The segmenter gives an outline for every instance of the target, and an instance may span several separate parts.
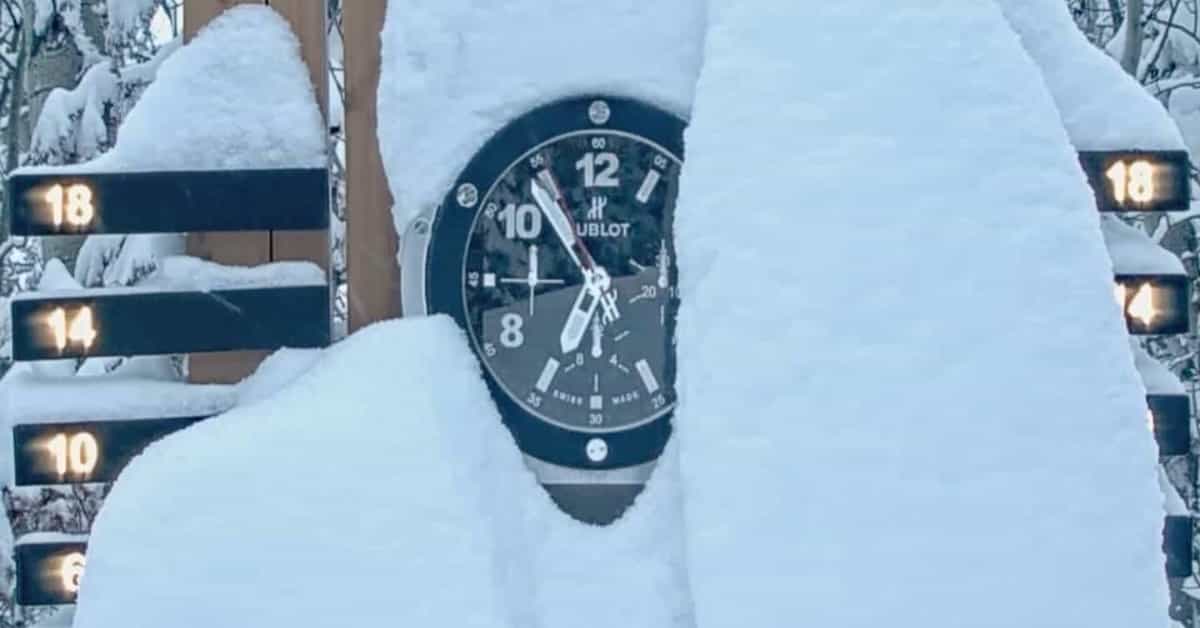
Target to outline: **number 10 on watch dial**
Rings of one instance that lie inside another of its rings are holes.
[[[613,468],[646,462],[658,456],[669,432],[669,416],[675,405],[674,323],[679,299],[672,232],[681,156],[683,121],[650,105],[626,99],[594,97],[563,101],[535,110],[506,127],[485,146],[457,182],[435,222],[429,253],[428,301],[433,311],[451,313],[466,330],[504,417],[526,454],[560,465],[585,468]]]

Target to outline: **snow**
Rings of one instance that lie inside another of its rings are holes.
[[[1179,492],[1171,483],[1165,470],[1160,467],[1158,475],[1159,486],[1164,496],[1164,510],[1167,516],[1188,516],[1191,514]]]
[[[259,366],[255,373],[237,386],[238,405],[247,405],[269,398],[292,383],[310,370],[317,363],[323,352],[317,349],[298,349],[284,348],[268,356]]]
[[[1026,51],[1040,67],[1045,83],[1055,100],[1072,143],[1078,150],[1112,150],[1117,149],[1172,150],[1184,148],[1183,140],[1177,127],[1159,102],[1121,68],[1115,60],[1090,44],[1074,23],[1065,2],[1058,0],[997,0],[1007,20],[1020,37]]]
[[[324,126],[308,74],[299,54],[299,44],[285,20],[267,6],[239,6],[226,11],[205,27],[193,40],[166,59],[157,70],[157,79],[149,86],[122,126],[114,148],[91,162],[69,166],[42,166],[19,169],[18,173],[138,171],[319,167],[326,166]]]
[[[142,20],[154,10],[157,4],[157,0],[107,0],[107,12],[109,29],[115,33],[123,33],[131,30],[138,26]]]
[[[92,235],[87,238],[77,254],[74,270],[74,278],[84,287],[132,285],[158,270],[162,259],[174,255],[182,255],[185,251],[186,238],[181,234],[141,234],[137,235]]]
[[[554,0],[507,0],[482,4],[473,0],[389,0],[382,40],[382,67],[379,94],[380,149],[393,197],[396,227],[401,234],[416,215],[437,205],[467,162],[491,135],[522,112],[566,96],[598,92],[641,98],[684,117],[689,113],[696,77],[700,68],[706,4],[692,0]],[[577,28],[563,28],[564,24],[582,25]]]
[[[78,543],[86,543],[88,539],[87,535],[72,534],[57,532],[33,532],[21,536],[16,542],[16,546],[39,544]]]
[[[73,284],[14,295],[13,300],[36,300],[45,298],[49,295],[59,298],[78,296],[109,296],[150,292],[195,291],[207,291],[325,285],[327,280],[326,272],[313,262],[277,262],[251,267],[229,266],[189,256],[171,256],[158,260],[157,269],[135,285],[100,288],[82,288],[72,280]]]
[[[1133,354],[1136,368],[1140,375],[1147,394],[1157,395],[1180,394],[1186,394],[1186,389],[1177,376],[1163,364],[1148,354],[1137,339],[1131,338],[1129,342],[1130,348]]]
[[[948,627],[1089,626],[1096,628],[1165,625],[1167,602],[1161,550],[1162,500],[1142,389],[1128,349],[1094,201],[1041,75],[994,4],[951,0],[919,2],[755,3],[714,0],[677,211],[677,241],[683,298],[678,334],[680,405],[676,418],[683,477],[688,566],[698,626]],[[1054,68],[1055,55],[1091,57],[1064,44],[1045,47],[1043,68]],[[1013,23],[1032,17],[1014,1],[1008,5]],[[1126,140],[1125,130],[1108,129],[1093,140]]]
[[[1187,275],[1184,267],[1179,258],[1153,241],[1144,231],[1128,224],[1113,216],[1101,216],[1102,230],[1115,273],[1121,275],[1134,274]]]
[[[647,490],[623,520],[605,529],[584,525],[559,512],[524,465],[514,442],[500,422],[462,332],[446,317],[391,321],[365,329],[323,352],[289,352],[273,357],[243,387],[239,408],[174,434],[151,446],[123,471],[93,529],[76,628],[99,626],[267,626],[392,625],[517,627],[540,626],[667,628],[693,626],[682,555],[680,488],[675,450],[670,447]]]
[[[493,584],[522,574],[492,560],[498,551],[523,539],[505,533],[515,517],[500,510],[481,517],[484,505],[504,503],[519,512],[521,500],[511,494],[532,483],[489,401],[474,359],[453,323],[442,319],[384,324],[365,330],[328,351],[321,362],[278,395],[186,429],[150,447],[125,470],[95,524],[76,621],[77,628],[97,626],[206,626],[452,625],[466,628],[507,626],[505,601]]]
[[[235,387],[216,385],[190,385],[185,383],[126,376],[51,378],[36,376],[26,364],[16,365],[0,384],[0,400],[8,427],[19,424],[54,423],[113,420],[130,420],[214,415],[230,409],[238,398]]]

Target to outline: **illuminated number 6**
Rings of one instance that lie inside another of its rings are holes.
[[[1107,171],[1106,175],[1113,184],[1113,196],[1117,203],[1124,204],[1127,199],[1137,203],[1149,203],[1154,199],[1155,193],[1153,177],[1153,168],[1150,163],[1144,160],[1138,160],[1129,165],[1122,161],[1115,162]]]
[[[78,593],[80,586],[80,581],[83,575],[86,562],[85,555],[75,552],[62,557],[60,572],[61,583],[64,590],[69,593]]]
[[[70,474],[85,476],[90,475],[94,470],[99,460],[99,443],[91,433],[81,432],[68,437],[66,434],[60,433],[51,438],[47,446],[54,460],[56,470],[59,476],[65,476],[69,470]]]
[[[52,208],[54,225],[59,228],[65,223],[78,227],[86,226],[94,220],[95,213],[92,190],[88,186],[80,184],[76,184],[65,188],[61,185],[54,185],[47,191],[45,198]]]

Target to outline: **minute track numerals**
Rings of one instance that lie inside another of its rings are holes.
[[[670,236],[680,161],[661,147],[635,135],[613,130],[595,129],[563,134],[530,149],[503,172],[477,205],[464,261],[463,286],[470,335],[495,382],[529,413],[567,429],[600,432],[630,429],[668,413],[675,403],[672,335],[676,302],[674,251]]]

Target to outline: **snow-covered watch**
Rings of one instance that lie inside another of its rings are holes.
[[[672,232],[685,121],[638,99],[589,94],[540,106],[507,124],[472,158],[440,205],[412,223],[402,245],[402,295],[405,314],[449,314],[466,332],[502,416],[530,466],[558,504],[575,518],[599,524],[614,520],[628,507],[648,478],[671,433],[671,417],[676,402],[674,344],[678,292]]]

